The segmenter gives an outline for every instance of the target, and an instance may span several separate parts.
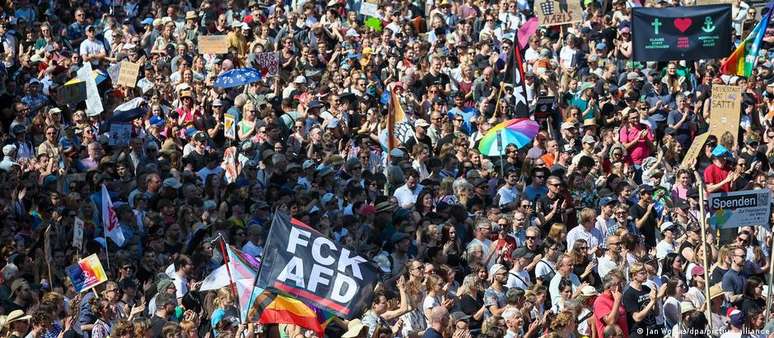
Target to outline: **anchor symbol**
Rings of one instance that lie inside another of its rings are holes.
[[[716,28],[713,21],[711,17],[707,16],[706,18],[705,16],[704,24],[702,28],[703,31],[707,33],[709,33],[713,32]]]

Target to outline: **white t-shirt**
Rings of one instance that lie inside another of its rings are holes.
[[[514,186],[509,188],[507,185],[503,185],[502,187],[498,189],[497,194],[499,197],[499,206],[502,206],[511,203],[519,199],[519,194],[518,189]]]
[[[667,243],[666,241],[662,240],[657,244],[656,249],[656,256],[659,260],[664,258],[670,253],[676,252],[675,251],[675,249],[674,244]]]
[[[507,288],[516,288],[524,290],[528,289],[532,284],[528,272],[523,270],[517,272],[512,270],[508,272],[508,278],[506,284]]]
[[[93,55],[95,54],[106,53],[104,45],[98,41],[92,41],[86,38],[80,45],[79,51],[81,56]],[[91,61],[92,65],[97,65],[100,61],[95,60]]]

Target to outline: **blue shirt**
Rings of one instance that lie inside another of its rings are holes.
[[[723,276],[722,281],[722,287],[723,291],[728,292],[733,292],[734,295],[742,294],[744,290],[745,281],[745,277],[742,271],[738,272],[730,268]]]
[[[428,328],[422,337],[425,338],[443,338],[443,337],[440,332],[439,332],[432,328]]]

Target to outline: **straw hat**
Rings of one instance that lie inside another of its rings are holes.
[[[354,319],[348,322],[348,330],[341,336],[344,338],[352,338],[357,337],[366,326],[362,323],[360,319]]]
[[[709,290],[710,300],[712,300],[716,298],[721,297],[725,295],[719,282],[716,284],[711,286]]]
[[[29,320],[31,317],[31,315],[26,315],[23,310],[13,310],[6,316],[4,325],[8,325],[15,321],[24,320]]]

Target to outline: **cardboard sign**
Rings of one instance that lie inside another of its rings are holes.
[[[255,56],[256,67],[261,74],[262,77],[278,75],[279,71],[279,67],[280,61],[278,52],[263,52],[261,53],[257,53]]]
[[[361,1],[361,5],[359,13],[366,16],[369,16],[381,19],[382,17],[378,11],[379,7],[379,0],[366,0],[362,2]]]
[[[73,225],[73,236],[72,247],[77,248],[77,252],[80,252],[83,244],[84,226],[84,221],[77,217],[75,217]]]
[[[224,135],[226,138],[233,139],[235,140],[237,135],[236,134],[236,126],[235,119],[234,115],[230,114],[224,114]]]
[[[66,268],[66,271],[72,282],[73,286],[77,292],[81,292],[86,291],[108,280],[107,276],[97,254],[94,254],[82,259],[77,263]]]
[[[658,61],[706,59],[727,57],[731,51],[731,10],[730,5],[709,5],[705,6],[658,8],[649,8],[641,7],[633,8],[632,19],[632,33],[633,59],[637,61]]]
[[[695,136],[693,142],[685,154],[680,166],[682,168],[690,169],[690,163],[699,156],[708,137],[711,133],[706,132],[699,135]]]
[[[576,0],[541,0],[534,4],[536,8],[535,13],[539,20],[541,26],[551,26],[567,24],[581,21],[583,12],[580,1]]]
[[[331,240],[313,228],[277,211],[271,226],[265,247],[261,270],[255,287],[267,288],[295,296],[301,300],[319,307],[343,318],[352,318],[369,306],[373,288],[379,278],[379,269],[365,258],[353,252],[342,245]]]
[[[205,54],[224,54],[228,53],[228,43],[226,35],[212,35],[208,36],[198,36],[198,49],[200,53]]]
[[[738,86],[731,86],[714,84],[712,87],[712,92],[710,100],[710,126],[709,133],[719,138],[727,131],[734,135],[734,140],[738,140],[738,132],[740,124],[740,120],[742,96],[742,89]]]
[[[140,65],[139,63],[134,63],[125,61],[121,63],[117,84],[128,87],[133,88],[135,87],[139,73]]]
[[[131,138],[132,127],[131,124],[119,123],[114,123],[110,125],[110,130],[108,136],[108,141],[110,146],[123,146],[128,145]]]
[[[59,87],[58,91],[58,95],[60,99],[63,104],[76,104],[84,101],[87,97],[86,83],[82,81],[76,83]]]
[[[725,193],[711,193],[708,200],[710,215],[709,223],[716,229],[721,229],[736,228],[744,226],[768,226],[771,206],[771,191],[766,189],[740,191]]]

